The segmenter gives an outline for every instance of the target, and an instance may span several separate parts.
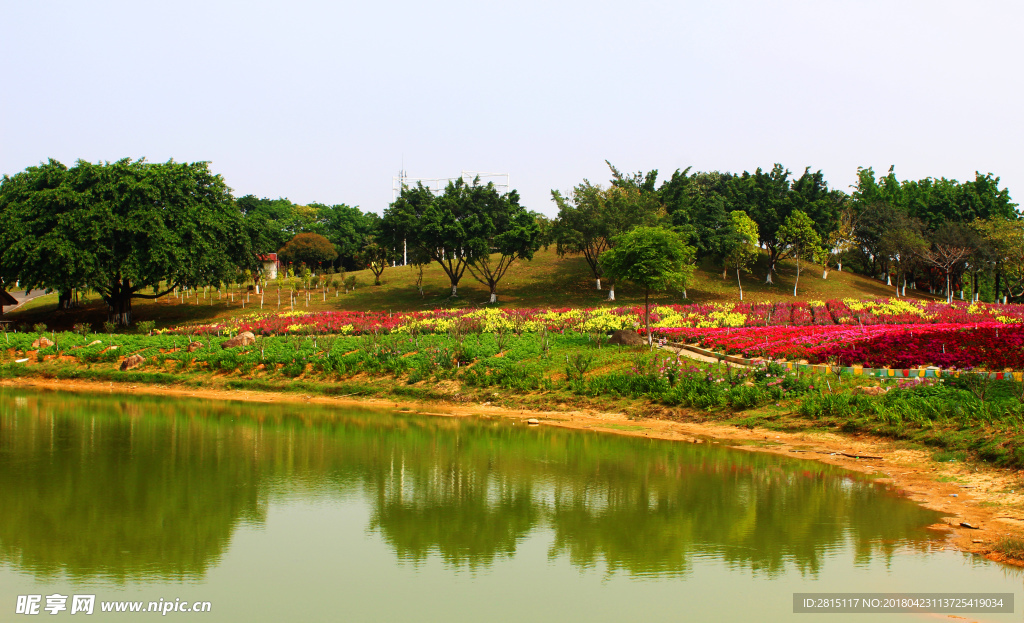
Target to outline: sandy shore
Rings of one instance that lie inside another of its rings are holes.
[[[289,393],[182,388],[166,386],[24,378],[0,381],[3,386],[72,391],[146,394],[271,403],[282,402],[305,402],[328,405],[359,405],[382,408],[404,408],[425,414],[450,417],[485,415],[523,419],[536,417],[541,424],[702,444],[710,439],[739,442],[737,448],[823,462],[852,470],[876,475],[924,507],[948,514],[944,522],[932,527],[946,534],[950,548],[984,555],[993,560],[1024,566],[1024,561],[1008,560],[990,549],[1003,536],[1024,536],[1024,472],[958,463],[936,463],[925,450],[909,450],[887,439],[858,434],[794,433],[742,428],[716,423],[684,423],[655,419],[629,420],[625,414],[612,412],[514,410],[487,404],[454,404],[435,402],[401,402],[372,398],[311,396]]]

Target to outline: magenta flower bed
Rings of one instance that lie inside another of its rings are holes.
[[[812,363],[833,363],[846,366],[858,364],[873,367],[906,368],[933,365],[944,368],[1024,369],[1024,326],[987,322],[983,323],[957,323],[850,326],[846,325],[791,327],[750,327],[730,329],[684,328],[659,330],[660,335],[671,340],[697,344],[714,351],[766,359],[797,360],[805,359]]]

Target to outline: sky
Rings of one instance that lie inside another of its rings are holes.
[[[464,170],[508,173],[527,208],[552,215],[551,189],[568,190],[583,180],[608,183],[607,160],[625,172],[658,169],[662,180],[678,168],[740,172],[781,163],[795,173],[821,169],[832,187],[849,191],[859,165],[884,174],[892,164],[900,180],[939,177],[972,180],[976,171],[996,174],[1018,203],[1024,196],[1024,35],[1024,2],[1004,1],[883,0],[619,1],[458,2],[179,1],[174,3],[93,1],[7,2],[3,3],[4,36],[0,38],[0,174],[12,175],[51,157],[67,164],[145,157],[149,161],[209,161],[237,196],[286,197],[298,203],[350,204],[380,214],[392,200],[392,179],[403,167],[411,177],[452,177]]]

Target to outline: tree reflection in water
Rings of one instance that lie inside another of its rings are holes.
[[[891,556],[899,546],[928,547],[929,537],[923,528],[940,517],[881,487],[830,466],[723,448],[517,425],[502,420],[465,420],[308,406],[76,395],[4,390],[0,392],[0,559],[37,575],[101,576],[115,579],[200,577],[218,561],[239,524],[264,522],[269,505],[299,498],[361,496],[370,508],[370,530],[382,536],[401,560],[418,564],[437,554],[450,568],[481,569],[516,553],[518,544],[532,534],[550,533],[549,557],[567,557],[574,566],[670,577],[691,572],[697,558],[709,558],[770,576],[791,568],[813,576],[832,553],[851,547],[860,562]]]

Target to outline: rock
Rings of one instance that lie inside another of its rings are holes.
[[[97,339],[98,340],[95,340],[86,345],[86,347],[93,346],[93,345],[102,344],[102,341]]]
[[[636,346],[643,345],[645,341],[636,331],[628,329],[614,331],[606,343],[614,345]]]
[[[192,353],[199,349],[203,347],[203,342],[195,341],[188,344],[187,352]]]
[[[131,370],[140,366],[145,362],[145,358],[140,355],[136,354],[128,357],[123,360],[120,367],[121,371]]]
[[[31,346],[33,348],[41,349],[42,348],[46,348],[54,345],[54,342],[49,339],[45,337],[41,337],[33,342]]]
[[[527,424],[530,425],[539,425],[539,420],[535,418],[531,418],[527,420]]]
[[[969,523],[965,522],[960,522],[960,527],[977,530],[980,529],[980,526],[973,525]]]
[[[234,337],[224,341],[221,345],[223,349],[252,345],[255,341],[255,335],[249,331],[240,333]]]

